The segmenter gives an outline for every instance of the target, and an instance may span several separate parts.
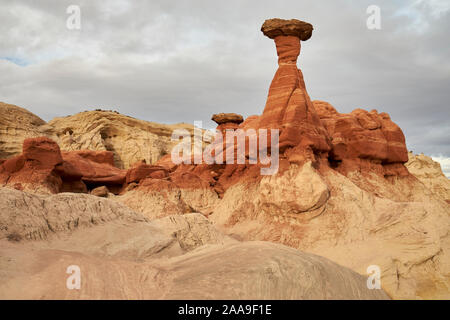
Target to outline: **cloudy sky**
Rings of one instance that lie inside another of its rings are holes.
[[[205,127],[215,127],[209,119],[214,112],[237,112],[245,116],[262,113],[270,83],[277,66],[274,44],[259,31],[266,18],[295,18],[313,23],[315,29],[312,38],[303,44],[299,61],[311,98],[328,101],[341,112],[348,112],[356,108],[375,109],[389,113],[394,121],[404,130],[409,150],[435,156],[450,176],[450,41],[450,0],[390,0],[382,1],[306,0],[278,1],[158,0],[120,0],[98,1],[66,0],[14,1],[0,0],[0,101],[22,106],[46,120],[95,108],[112,109],[137,118],[165,123],[203,121]],[[366,25],[368,5],[378,5],[381,9],[381,30],[369,30]],[[81,30],[69,30],[66,25],[69,15],[66,11],[69,5],[78,5],[81,10]]]

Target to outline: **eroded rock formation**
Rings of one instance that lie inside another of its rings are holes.
[[[114,167],[113,153],[108,151],[93,151],[89,150],[68,152],[61,152],[57,143],[46,137],[24,139],[22,155],[8,159],[0,164],[0,184],[20,190],[26,190],[31,192],[48,194],[62,192],[85,192],[99,186],[107,186],[112,190],[119,192],[125,182],[126,171]]]
[[[293,20],[270,19],[265,21],[262,28],[264,34],[275,41],[278,58],[278,68],[270,86],[267,101],[262,115],[251,122],[251,127],[280,130],[279,145],[279,151],[283,153],[286,149],[300,146],[296,153],[296,159],[302,152],[305,158],[312,158],[314,153],[319,154],[330,150],[329,138],[325,129],[318,117],[315,108],[308,95],[301,70],[297,68],[297,59],[300,53],[301,45],[300,40],[308,40],[312,33],[312,25],[301,21]]]
[[[72,116],[60,118],[56,118],[49,122],[57,136],[56,141],[64,151],[88,150],[109,151],[113,152],[115,166],[122,169],[128,169],[132,165],[138,161],[144,160],[149,164],[154,163],[166,154],[170,154],[172,147],[177,143],[171,140],[172,132],[176,129],[184,129],[192,132],[194,126],[186,124],[164,125],[152,122],[140,120],[114,112],[108,111],[86,111]]]
[[[224,133],[228,130],[270,129],[279,130],[279,145],[268,145],[269,154],[274,147],[280,150],[278,173],[267,176],[260,175],[261,163],[251,164],[248,147],[244,152],[245,163],[179,164],[173,162],[170,154],[150,159],[135,151],[146,142],[131,133],[137,128],[154,132],[134,119],[124,119],[109,113],[82,113],[69,118],[57,119],[50,123],[60,135],[56,138],[64,149],[91,149],[100,151],[59,152],[56,144],[47,140],[28,142],[23,154],[0,162],[0,181],[5,185],[22,189],[18,184],[26,178],[36,185],[55,186],[50,192],[66,190],[85,192],[102,184],[119,195],[110,199],[126,205],[147,219],[185,219],[173,216],[199,212],[224,233],[240,239],[270,241],[324,256],[366,276],[367,266],[378,265],[381,269],[382,286],[392,298],[427,299],[450,297],[450,214],[446,178],[436,174],[435,167],[423,159],[411,157],[406,169],[404,164],[408,159],[404,135],[387,113],[357,109],[348,114],[341,114],[327,102],[311,100],[307,92],[302,73],[297,66],[302,41],[310,39],[313,29],[310,24],[296,20],[270,19],[261,27],[264,34],[275,41],[279,65],[271,84],[263,113],[244,119],[236,114],[214,114],[218,132]],[[250,247],[245,247],[234,256],[231,249],[224,248],[225,256],[212,253],[196,260],[214,269],[206,261],[213,256],[223,260],[250,255]],[[211,143],[213,158],[217,160],[228,150],[238,151],[235,144],[224,149],[224,140]],[[181,290],[164,297],[179,297],[187,292]],[[137,156],[127,156],[128,165],[121,164],[124,154]],[[251,263],[266,265],[259,260],[251,258]],[[158,133],[167,138],[167,128]],[[130,131],[122,128],[129,121]],[[261,295],[253,296],[245,294],[241,297],[264,297]],[[116,167],[130,167],[126,172]],[[124,148],[130,140],[133,146]],[[307,297],[302,294],[288,297]],[[275,253],[268,249],[267,255]],[[37,188],[23,188],[32,191]]]
[[[357,109],[348,114],[341,114],[337,112],[333,106],[326,102],[320,101],[314,101],[313,103],[320,119],[326,129],[331,141],[331,149],[329,156],[330,165],[345,174],[352,171],[373,172],[388,176],[409,175],[403,164],[408,160],[408,158],[405,140],[402,130],[392,121],[387,113],[378,113],[375,109],[369,112],[362,109]]]
[[[218,130],[223,132],[227,128],[280,129],[280,168],[277,175],[264,177],[260,175],[258,165],[188,165],[172,166],[172,175],[190,173],[187,181],[203,181],[197,191],[215,190],[222,199],[212,206],[213,210],[209,217],[222,231],[250,240],[263,240],[281,243],[328,257],[363,274],[369,265],[375,264],[381,267],[383,288],[394,298],[440,298],[449,296],[449,259],[450,241],[448,232],[450,225],[448,204],[438,199],[404,167],[407,157],[405,139],[401,130],[386,113],[370,112],[358,109],[349,114],[340,114],[328,103],[310,100],[303,81],[303,76],[295,65],[300,48],[300,38],[293,35],[277,35],[275,39],[279,61],[279,68],[272,82],[263,115],[250,117],[240,124],[229,122],[218,123]],[[185,188],[195,195],[195,186],[179,185],[180,195]],[[138,187],[134,192],[142,192],[144,188]],[[151,194],[160,195],[153,187]]]
[[[71,116],[56,118],[47,123],[27,110],[14,105],[0,103],[0,160],[19,155],[22,151],[23,141],[28,138],[45,136],[57,142],[62,151],[90,150],[95,151],[110,151],[114,154],[114,165],[121,169],[127,169],[136,162],[143,160],[150,164],[154,163],[162,157],[170,152],[176,142],[171,140],[171,135],[174,129],[184,129],[192,132],[194,126],[187,124],[166,125],[140,120],[111,111],[105,111],[99,110],[82,112]]]
[[[39,193],[55,193],[59,192],[62,182],[61,178],[55,171],[56,167],[62,165],[63,161],[59,147],[55,142],[45,137],[31,138],[25,139],[23,146],[23,151],[21,155],[8,159],[0,165],[0,182],[3,186],[7,185],[20,190],[27,190]]]
[[[33,114],[27,110],[17,106],[0,102],[0,159],[6,159],[21,154],[23,141],[28,138],[43,136],[47,134],[51,129],[44,120]]]
[[[429,189],[436,195],[447,201],[450,205],[450,180],[446,177],[442,171],[440,164],[424,154],[416,155],[411,152],[408,153],[409,160],[405,165],[410,173],[414,175],[417,178]]]
[[[0,299],[337,299],[389,299],[382,290],[368,290],[365,277],[349,269],[340,266],[324,258],[277,244],[261,242],[240,242],[218,232],[205,217],[199,214],[190,214],[182,216],[171,216],[151,221],[123,206],[110,200],[87,195],[64,194],[47,197],[40,197],[15,190],[0,188],[0,225],[4,227],[0,229]],[[67,267],[73,265],[82,266],[82,282],[79,290],[68,290],[65,285],[67,280]]]

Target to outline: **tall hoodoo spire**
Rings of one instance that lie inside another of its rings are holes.
[[[265,108],[259,123],[261,128],[280,128],[280,151],[301,145],[302,149],[307,153],[316,152],[327,152],[330,148],[326,130],[320,122],[305,86],[302,73],[297,67],[297,59],[300,53],[300,41],[305,41],[311,38],[313,29],[312,25],[306,22],[294,19],[286,20],[276,18],[265,21],[261,28],[264,35],[275,41],[279,67],[271,83]]]

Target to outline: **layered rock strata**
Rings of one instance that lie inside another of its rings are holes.
[[[296,66],[301,41],[311,38],[312,26],[295,20],[272,19],[265,22],[262,29],[263,33],[275,41],[279,65],[270,87],[266,104],[262,115],[251,116],[244,120],[237,114],[220,114],[215,116],[218,132],[224,133],[228,130],[279,130],[279,143],[268,147],[269,154],[275,147],[280,150],[277,174],[266,176],[261,175],[262,163],[252,164],[248,148],[244,150],[245,163],[179,164],[173,162],[170,154],[162,157],[155,163],[141,160],[131,163],[129,170],[111,169],[113,162],[110,155],[102,160],[102,168],[95,169],[93,173],[83,166],[76,170],[76,163],[72,162],[74,168],[64,168],[70,157],[62,151],[61,158],[52,156],[48,164],[42,164],[33,152],[3,161],[0,168],[0,176],[9,187],[27,176],[35,176],[33,183],[63,181],[70,177],[91,189],[109,178],[119,195],[111,198],[141,213],[147,218],[155,219],[166,216],[200,212],[221,231],[238,239],[272,241],[324,256],[366,276],[368,266],[379,266],[381,273],[381,285],[391,297],[413,299],[450,298],[450,211],[445,193],[434,184],[426,182],[427,177],[416,170],[421,163],[411,160],[407,169],[404,164],[408,159],[405,139],[401,130],[386,113],[359,109],[347,114],[341,114],[329,103],[309,99],[301,71]],[[220,146],[212,155],[216,160],[228,150],[233,150],[236,159],[237,144],[224,147],[224,141],[214,141],[210,147]],[[91,168],[97,168],[93,157],[85,156]],[[56,150],[55,146],[46,142],[45,150]],[[71,157],[81,156],[78,152]]]

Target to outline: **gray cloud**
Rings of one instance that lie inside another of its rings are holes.
[[[448,32],[450,28],[450,7],[447,1],[317,1],[121,1],[0,1],[0,97],[0,101],[16,104],[26,108],[46,120],[98,107],[113,109],[138,118],[165,123],[203,121],[205,126],[213,126],[210,116],[218,112],[237,112],[245,116],[262,113],[270,82],[276,69],[276,56],[273,42],[263,36],[259,29],[264,20],[271,17],[298,18],[311,22],[315,27],[312,39],[303,43],[299,64],[303,71],[311,98],[329,101],[342,113],[359,107],[388,112],[404,131],[409,150],[450,158],[449,127],[450,71]],[[77,3],[81,6],[83,28],[77,32],[65,29],[67,5]],[[382,15],[382,30],[373,31],[366,29],[366,8],[371,4],[380,5]]]

